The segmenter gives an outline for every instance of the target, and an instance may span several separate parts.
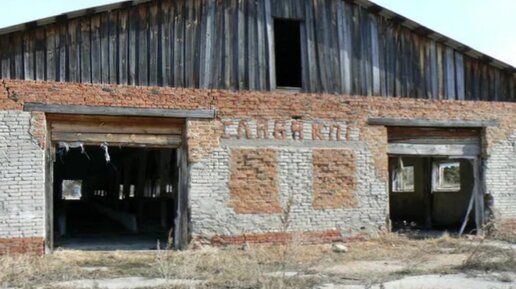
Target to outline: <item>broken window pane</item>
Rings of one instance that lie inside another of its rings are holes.
[[[437,164],[437,171],[434,170],[435,177],[434,188],[435,191],[446,191],[453,192],[460,191],[461,187],[460,180],[460,162],[445,162]]]
[[[82,180],[63,180],[62,183],[62,199],[67,200],[80,200],[82,195]]]
[[[414,192],[414,166],[405,166],[401,168],[398,168],[394,171],[392,183],[392,188],[393,192]]]

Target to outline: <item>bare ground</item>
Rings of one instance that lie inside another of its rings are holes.
[[[125,288],[107,286],[115,279],[137,288],[375,288],[385,283],[386,288],[399,288],[388,286],[404,278],[412,282],[418,276],[443,276],[469,278],[499,283],[502,288],[516,289],[516,249],[508,241],[515,241],[510,236],[500,241],[477,239],[453,238],[446,235],[439,238],[423,240],[413,240],[394,234],[386,234],[373,239],[346,244],[349,249],[348,253],[335,253],[330,245],[318,245],[304,246],[293,243],[285,245],[247,245],[245,250],[240,247],[214,248],[209,247],[183,252],[162,251],[130,252],[119,251],[108,252],[59,251],[45,257],[25,256],[0,256],[0,288]],[[140,287],[136,280],[147,280]]]

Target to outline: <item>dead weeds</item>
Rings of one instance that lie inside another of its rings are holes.
[[[112,278],[133,276],[198,280],[204,281],[202,288],[311,288],[317,284],[334,280],[382,280],[406,275],[465,272],[469,270],[478,270],[500,272],[516,272],[516,260],[514,250],[489,246],[478,241],[453,238],[447,235],[435,239],[415,240],[396,234],[384,234],[370,240],[348,243],[349,252],[345,253],[334,253],[329,245],[300,245],[295,243],[284,245],[248,245],[244,251],[241,247],[209,248],[180,252],[169,251],[139,252],[106,252],[58,251],[48,256],[40,257],[25,255],[0,257],[0,287],[33,288],[39,286],[46,286],[54,282],[81,279],[91,279]],[[405,265],[402,269],[394,272],[390,271],[384,274],[371,274],[367,267],[368,261],[389,264],[393,262]],[[365,262],[362,271],[358,270],[348,274],[325,273],[324,268],[350,266],[358,261]],[[450,258],[458,258],[452,263]]]

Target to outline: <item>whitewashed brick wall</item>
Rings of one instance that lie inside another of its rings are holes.
[[[13,111],[0,111],[0,238],[31,237],[44,237],[45,202],[44,197],[45,184],[44,169],[44,152],[29,133],[31,114],[27,112]]]
[[[231,236],[254,233],[280,232],[283,228],[280,219],[281,214],[236,214],[229,205],[230,197],[229,187],[230,171],[230,148],[272,148],[278,150],[278,161],[279,187],[281,203],[285,204],[292,194],[294,201],[291,211],[291,225],[288,231],[321,231],[337,229],[341,231],[343,235],[353,235],[360,232],[376,232],[381,229],[385,229],[388,210],[388,196],[386,183],[378,178],[372,157],[364,143],[358,141],[346,142],[280,141],[272,140],[223,140],[221,148],[215,150],[200,162],[191,165],[190,186],[190,197],[192,228],[192,235],[197,236],[210,237],[214,235],[222,235]],[[325,147],[354,149],[356,156],[357,197],[359,204],[357,208],[337,209],[313,209],[312,204],[312,176],[313,170],[312,149]]]
[[[495,206],[503,219],[512,219],[516,218],[516,131],[510,138],[493,146],[485,167],[486,187],[487,191],[493,195]]]

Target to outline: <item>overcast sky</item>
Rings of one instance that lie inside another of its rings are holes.
[[[516,66],[516,0],[374,0],[373,1],[402,15],[467,45],[496,58]],[[0,27],[5,27],[71,11],[120,1],[105,0],[2,0],[2,8],[0,12]]]

